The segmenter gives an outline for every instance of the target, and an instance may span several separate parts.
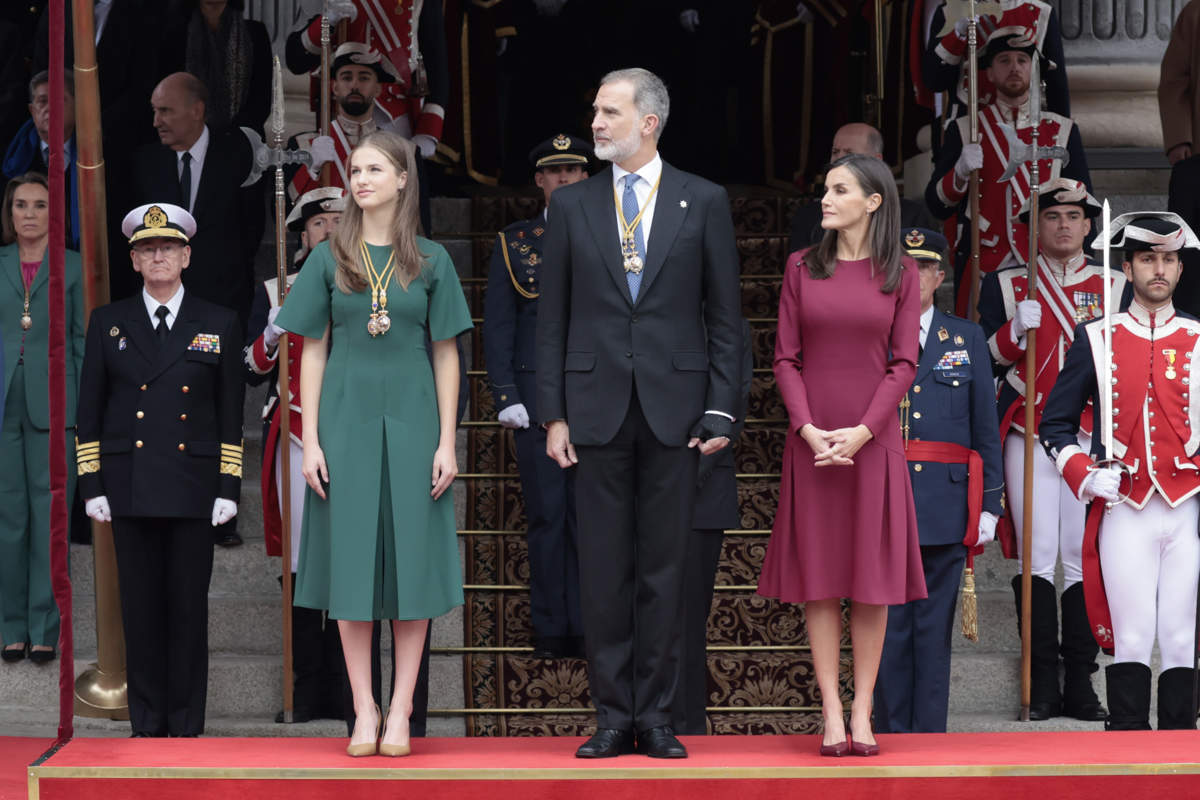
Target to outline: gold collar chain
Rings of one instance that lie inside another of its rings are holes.
[[[387,333],[391,324],[387,309],[387,286],[394,272],[394,248],[389,255],[388,261],[382,271],[377,271],[374,266],[373,261],[365,241],[360,241],[360,249],[368,275],[371,288],[371,312],[367,327],[368,333],[373,337]]]
[[[643,260],[637,251],[635,232],[658,189],[662,177],[661,173],[652,188],[645,202],[632,222],[626,220],[620,198],[614,185],[614,201],[618,216],[622,227],[621,242],[624,270],[629,273],[639,274],[644,266]],[[628,173],[623,180],[628,181],[629,176],[637,173]]]

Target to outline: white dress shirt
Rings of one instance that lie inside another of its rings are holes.
[[[638,202],[639,209],[645,209],[640,222],[645,246],[648,251],[652,224],[657,198],[657,191],[652,198],[651,193],[661,177],[663,166],[662,158],[656,152],[652,160],[634,172],[641,178],[634,186],[634,192]],[[614,211],[618,224],[618,233],[622,232],[621,218],[622,214],[620,204],[625,189],[624,178],[630,172],[613,163],[613,183],[618,201]]]
[[[922,350],[925,346],[932,321],[934,306],[931,305],[929,308],[922,312],[920,316],[919,345]]]
[[[210,140],[210,133],[206,124],[199,137],[187,151],[180,151],[176,152],[177,160],[177,177],[182,181],[183,167],[183,156],[184,152],[190,153],[192,158],[191,167],[191,189],[190,196],[187,200],[187,211],[193,212],[201,177],[203,163],[205,159]]]
[[[142,295],[150,320],[151,329],[156,329],[158,324],[156,312],[160,305],[166,305],[169,311],[165,321],[169,331],[173,326],[181,305],[184,293],[184,288],[182,283],[173,296],[164,304],[152,297],[144,287]]]

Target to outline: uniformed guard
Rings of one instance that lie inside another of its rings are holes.
[[[527,539],[530,569],[530,604],[535,658],[551,658],[582,655],[582,626],[580,614],[573,471],[560,469],[546,454],[546,436],[536,409],[535,341],[540,271],[555,268],[542,262],[542,244],[548,224],[547,213],[550,196],[557,188],[585,179],[592,150],[585,138],[560,133],[537,146],[530,154],[536,185],[543,191],[546,207],[531,219],[512,224],[500,232],[490,260],[483,331],[487,369],[500,425],[513,430],[527,521]]]
[[[960,582],[969,551],[992,540],[1002,508],[1003,474],[991,367],[985,335],[978,324],[944,313],[934,307],[934,294],[944,278],[946,240],[941,234],[920,228],[904,231],[903,242],[908,255],[918,261],[922,312],[920,319],[921,349],[914,383],[899,407],[917,515],[921,554],[928,598],[890,607],[875,697],[876,732],[946,732],[948,712],[952,631]]]
[[[241,330],[235,313],[186,293],[180,278],[190,259],[189,239],[197,225],[189,213],[178,206],[163,203],[140,206],[126,215],[121,229],[130,242],[133,268],[143,276],[143,292],[92,311],[81,375],[76,448],[80,493],[93,520],[112,522],[119,577],[126,649],[130,719],[134,736],[197,736],[203,732],[208,665],[207,602],[213,559],[212,527],[236,516],[243,467],[242,410],[244,391]]]
[[[1111,712],[1105,727],[1110,730],[1149,729],[1152,648],[1157,634],[1162,669],[1158,682],[1158,729],[1191,729],[1197,727],[1192,692],[1200,544],[1197,534],[1200,484],[1200,398],[1195,397],[1189,380],[1200,373],[1200,321],[1175,310],[1171,297],[1182,272],[1181,249],[1200,249],[1200,241],[1179,216],[1168,212],[1134,212],[1112,220],[1111,247],[1124,252],[1122,269],[1133,288],[1133,300],[1126,311],[1112,315],[1108,337],[1101,319],[1080,325],[1043,414],[1040,435],[1044,448],[1074,495],[1091,504],[1082,552],[1087,613],[1097,642],[1115,657],[1106,670],[1107,696]],[[1093,430],[1102,431],[1111,423],[1112,454],[1129,472],[1097,462],[1106,457],[1101,435],[1091,438],[1090,447],[1078,439],[1080,417],[1091,403]],[[1105,351],[1111,340],[1111,374],[1106,378]],[[1097,376],[1111,385],[1111,394],[1101,391]]]
[[[277,278],[271,278],[258,285],[249,321],[250,332],[261,331],[244,350],[248,384],[269,383],[263,412],[263,448],[262,487],[265,545],[268,556],[281,556],[281,477],[278,473],[281,423],[279,390],[278,343],[284,331],[273,323],[279,310]],[[294,686],[294,722],[303,722],[318,718],[343,719],[342,692],[344,665],[337,625],[328,622],[323,611],[292,606]],[[345,206],[344,191],[336,186],[312,190],[300,197],[286,220],[288,230],[299,233],[300,246],[295,259],[296,270],[286,276],[289,288],[310,250],[333,234]],[[291,539],[290,568],[295,575],[299,555],[306,483],[302,474],[302,427],[299,383],[303,337],[289,333],[289,350],[290,480]],[[280,711],[275,720],[282,723],[286,716]]]
[[[1031,179],[1029,163],[1025,163],[1009,178],[1002,181],[1015,146],[1029,145],[1032,136],[1031,77],[1033,58],[1038,58],[1044,75],[1050,66],[1039,47],[1048,18],[1040,15],[1003,20],[1004,24],[992,30],[980,52],[980,69],[997,89],[994,101],[978,110],[979,144],[970,143],[968,115],[957,118],[946,130],[944,142],[924,196],[934,216],[944,219],[956,215],[962,231],[969,225],[969,175],[973,169],[979,169],[980,269],[982,274],[1028,262],[1029,230],[1019,217],[1028,197]],[[1038,128],[1038,148],[1064,148],[1068,158],[1039,158],[1039,177],[1044,186],[1061,176],[1092,184],[1080,134],[1070,117],[1041,110]],[[964,279],[971,248],[970,234],[959,235],[954,259],[958,313],[966,315],[970,281]],[[1018,141],[1009,140],[1012,132]]]
[[[1009,517],[1000,527],[1000,539],[1007,557],[1020,558],[1014,532],[1023,531],[1025,355],[1026,331],[1036,329],[1037,361],[1035,426],[1039,424],[1045,400],[1055,382],[1075,334],[1075,326],[1102,315],[1103,265],[1085,256],[1082,245],[1100,208],[1081,181],[1059,178],[1042,185],[1039,202],[1038,300],[1027,298],[1027,268],[1021,265],[985,275],[980,291],[980,319],[1000,381],[998,400]],[[1031,632],[1031,720],[1042,720],[1062,714],[1089,721],[1104,720],[1106,713],[1092,687],[1091,676],[1097,669],[1097,649],[1089,632],[1081,582],[1080,552],[1084,526],[1084,507],[1048,463],[1035,458],[1033,479],[1033,512]],[[1055,572],[1060,556],[1063,567],[1062,640],[1060,648]],[[1116,303],[1125,293],[1125,278],[1113,271],[1112,299]],[[1085,450],[1093,427],[1085,415],[1079,434]],[[1011,580],[1020,618],[1021,570]],[[1062,690],[1058,684],[1060,653],[1065,675]]]

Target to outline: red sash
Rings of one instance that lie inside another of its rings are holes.
[[[955,443],[923,440],[909,440],[906,445],[906,460],[911,461],[922,461],[947,464],[966,464],[968,468],[968,515],[963,544],[972,549],[971,556],[975,555],[977,550],[982,553],[982,546],[977,546],[978,534],[984,492],[982,459],[977,451]]]
[[[1113,654],[1114,642],[1111,616],[1104,584],[1098,547],[1101,522],[1105,514],[1105,500],[1096,498],[1089,504],[1082,547],[1082,557],[1083,587],[1087,614],[1092,633],[1102,650],[1109,655]]]

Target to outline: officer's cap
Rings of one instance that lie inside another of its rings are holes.
[[[1111,221],[1111,234],[1107,235],[1102,230],[1093,245],[1094,249],[1101,250],[1107,246],[1127,251],[1175,252],[1184,249],[1200,249],[1200,240],[1180,216],[1171,212],[1132,212],[1119,216]]]
[[[387,57],[365,44],[357,42],[347,42],[337,47],[331,67],[331,74],[336,76],[339,69],[348,65],[355,65],[369,67],[375,71],[381,83],[387,83],[400,82],[400,75],[397,69]]]
[[[906,253],[912,258],[920,260],[936,261],[940,265],[944,265],[944,255],[948,245],[946,238],[938,232],[923,228],[910,228],[902,233],[902,243]]]
[[[529,159],[536,171],[548,166],[577,164],[586,167],[593,155],[592,147],[585,138],[560,133],[535,147],[529,154]]]
[[[131,245],[144,239],[163,238],[177,239],[186,243],[196,232],[196,222],[190,213],[185,209],[169,203],[154,203],[140,206],[132,210],[124,217],[121,230]]]
[[[344,211],[345,207],[344,189],[332,186],[315,189],[306,193],[299,198],[287,218],[286,223],[288,230],[295,232],[303,231],[306,223],[312,217],[322,213],[335,213]]]
[[[1085,183],[1074,179],[1060,177],[1041,185],[1039,193],[1039,204],[1040,210],[1059,205],[1075,205],[1080,207],[1088,217],[1100,216],[1102,209],[1101,204],[1088,192]],[[1028,225],[1031,202],[1026,200],[1020,211],[1019,220]]]

